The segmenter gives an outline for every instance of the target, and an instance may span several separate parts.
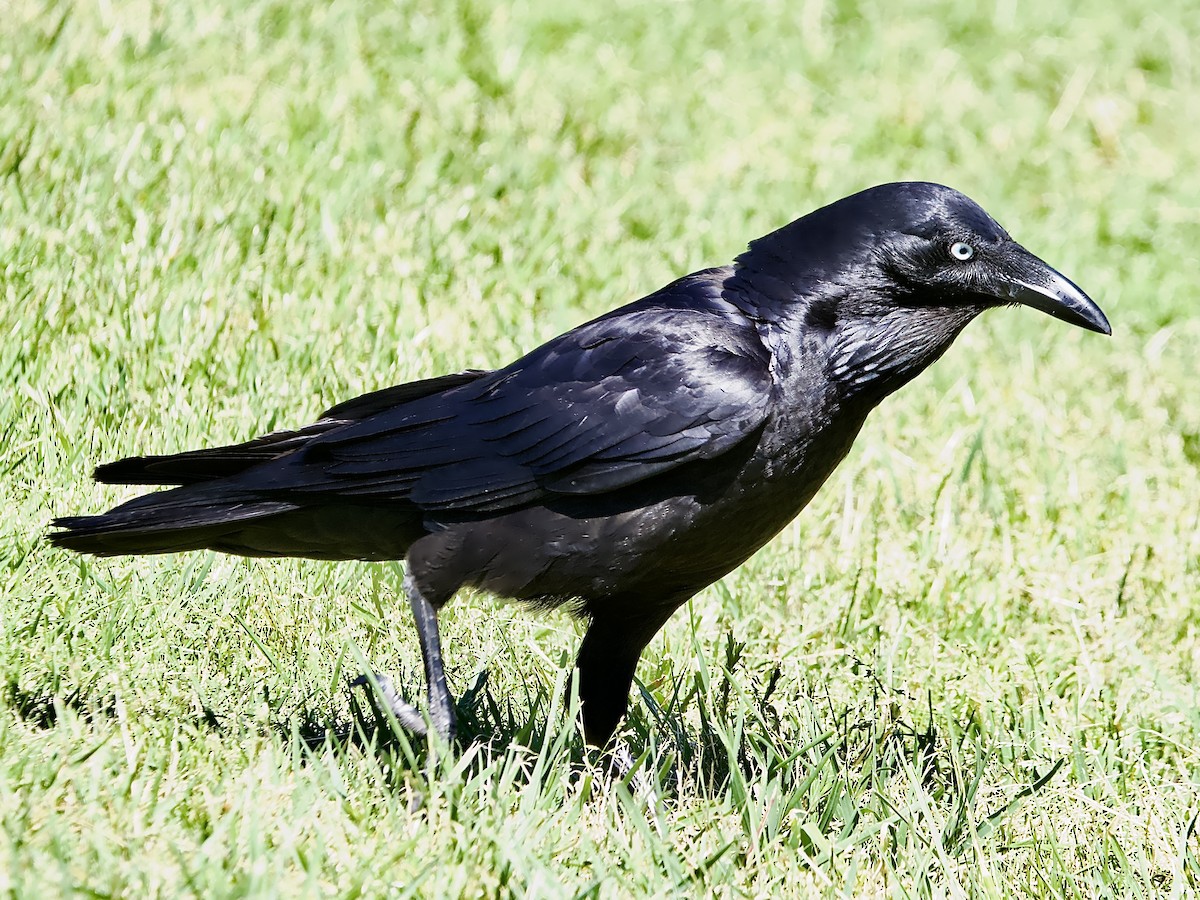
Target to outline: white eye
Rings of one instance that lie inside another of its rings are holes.
[[[953,257],[960,261],[966,261],[972,259],[975,254],[975,249],[970,245],[960,241],[952,244],[950,248],[950,252]]]

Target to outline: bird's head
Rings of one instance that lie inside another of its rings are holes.
[[[927,183],[897,183],[873,188],[847,199],[849,207],[864,205],[873,210],[865,219],[873,230],[872,252],[881,270],[899,287],[900,296],[930,303],[951,305],[957,302],[988,305],[1017,304],[1028,306],[1075,325],[1108,335],[1112,330],[1103,312],[1077,285],[1020,245],[976,203],[952,188]]]
[[[1091,331],[1112,333],[1104,313],[1078,286],[1020,245],[976,203],[952,188],[930,183],[911,182],[880,185],[830,204],[757,241],[738,260],[733,282],[748,285],[747,294],[763,300],[753,314],[789,324],[785,330],[827,334],[835,374],[856,385],[876,384],[886,393],[917,373],[943,352],[965,324],[988,307],[1024,304]]]
[[[781,300],[838,295],[847,301],[845,313],[852,313],[861,302],[863,315],[882,303],[982,309],[1005,304],[1027,305],[1089,330],[1110,334],[1112,329],[1100,308],[1075,284],[1013,240],[1005,230],[974,201],[952,188],[925,182],[901,182],[876,186],[832,203],[752,243],[749,250],[738,259],[739,269],[767,294]]]

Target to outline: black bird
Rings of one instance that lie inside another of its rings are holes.
[[[924,182],[881,185],[835,202],[751,243],[732,266],[701,270],[553,339],[502,369],[458,373],[383,389],[335,406],[312,425],[227,447],[121,460],[98,468],[94,477],[108,483],[181,485],[129,501],[102,515],[56,519],[55,545],[98,555],[162,553],[206,548],[243,555],[406,561],[405,587],[418,627],[427,680],[429,721],[444,738],[455,736],[454,701],[445,685],[437,613],[465,584],[540,606],[572,605],[589,623],[576,661],[584,734],[594,745],[607,743],[624,714],[635,666],[644,647],[680,604],[748,558],[799,513],[849,450],[867,415],[879,402],[934,362],[973,318],[990,307],[1020,303],[1095,332],[1112,333],[1104,314],[1077,286],[1019,245],[978,204],[948,187]],[[380,689],[403,725],[423,734],[426,721],[382,681]]]

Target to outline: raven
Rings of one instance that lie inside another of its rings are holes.
[[[100,515],[55,518],[54,545],[101,556],[208,549],[249,556],[297,556],[323,559],[406,560],[404,586],[416,620],[426,676],[428,724],[449,741],[455,736],[455,703],[446,684],[436,615],[463,585],[544,607],[566,604],[589,622],[576,662],[583,731],[588,743],[605,745],[624,716],[635,668],[644,647],[680,605],[747,559],[799,513],[849,450],[870,410],[936,360],[970,321],[989,307],[1022,304],[1095,332],[1112,334],[1104,313],[1080,288],[1018,244],[975,202],[945,185],[913,182],[878,185],[823,207],[756,241],[730,266],[701,270],[561,335],[501,369],[447,375],[382,389],[333,407],[311,425],[226,447],[124,459],[97,468],[98,482],[178,486],[141,496]],[[426,734],[426,718],[379,677],[379,691],[405,728]]]

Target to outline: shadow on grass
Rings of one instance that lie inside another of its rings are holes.
[[[353,766],[370,759],[390,788],[407,791],[416,809],[430,791],[550,790],[553,802],[563,802],[566,783],[585,800],[614,790],[641,807],[662,810],[697,797],[717,799],[743,819],[744,832],[758,842],[785,841],[819,867],[831,860],[834,846],[887,833],[898,844],[920,814],[909,795],[913,787],[944,809],[946,819],[936,837],[951,856],[969,855],[972,836],[991,833],[1056,775],[1063,763],[1019,770],[1020,760],[1004,760],[972,711],[956,719],[930,697],[923,703],[884,683],[866,664],[848,657],[844,672],[867,688],[852,705],[833,701],[817,683],[787,681],[769,660],[756,666],[745,659],[745,645],[729,633],[718,654],[699,650],[651,689],[639,682],[641,702],[634,702],[615,748],[602,753],[584,745],[563,687],[567,664],[556,683],[531,678],[519,694],[494,691],[484,672],[458,698],[459,742],[454,753],[444,754],[430,739],[405,732],[376,708],[367,692],[345,686],[347,704],[339,707],[306,703],[288,710],[264,696],[272,710],[266,724],[302,765]],[[21,720],[39,729],[55,728],[66,713],[93,723],[118,717],[117,700],[101,690],[28,690],[9,680],[0,698]],[[241,730],[237,712],[224,716],[205,708],[188,722],[236,741]],[[996,797],[996,780],[1011,786],[1000,805],[983,809],[980,797]],[[398,689],[417,697],[418,672],[397,679]]]
[[[94,720],[98,712],[108,717],[115,717],[115,706],[111,703],[99,706],[91,702],[81,688],[77,688],[64,695],[59,696],[50,691],[25,690],[13,679],[5,684],[3,691],[3,703],[12,709],[19,719],[31,726],[40,729],[50,729],[58,724],[61,710],[66,709],[88,721]]]
[[[534,760],[553,751],[537,770],[543,773],[561,764],[576,769],[602,763],[612,777],[629,785],[641,785],[666,803],[679,796],[742,794],[756,784],[773,783],[786,792],[832,792],[853,772],[869,769],[873,783],[906,770],[917,772],[926,788],[940,793],[960,787],[953,759],[956,751],[933,726],[932,702],[926,726],[917,727],[901,717],[901,706],[913,707],[910,697],[883,684],[871,669],[854,659],[848,669],[850,675],[871,680],[871,698],[853,707],[838,709],[829,698],[814,698],[814,685],[782,685],[778,666],[748,667],[744,659],[745,644],[728,633],[720,660],[691,659],[682,661],[680,675],[653,691],[638,681],[641,702],[634,702],[615,746],[604,753],[587,747],[566,708],[561,683],[531,682],[519,699],[494,692],[484,671],[457,700],[457,756],[470,755],[469,767],[478,771],[518,752],[526,762],[515,781],[536,778]],[[376,754],[392,769],[425,770],[431,747],[427,738],[405,732],[378,709],[368,691],[348,689],[349,713],[301,709],[275,725],[281,738],[299,741],[309,753]],[[416,679],[402,679],[410,697],[423,687]],[[970,729],[953,729],[963,739]]]
[[[5,683],[0,693],[0,704],[9,707],[23,723],[46,731],[57,726],[63,713],[68,712],[86,722],[94,723],[101,719],[117,719],[119,715],[116,699],[112,695],[78,686],[62,694],[51,689],[32,690],[24,688],[14,679]],[[228,731],[216,713],[207,707],[203,707],[201,715],[189,718],[192,724],[222,734]]]
[[[868,844],[895,868],[918,847],[964,863],[1058,773],[1064,762],[1022,768],[1023,760],[1004,757],[972,711],[955,719],[940,702],[936,716],[932,698],[923,703],[884,683],[865,663],[847,657],[844,677],[860,680],[857,702],[834,702],[818,683],[785,679],[773,662],[751,663],[731,632],[715,655],[707,644],[650,687],[643,685],[614,747],[602,753],[584,745],[563,688],[567,659],[555,683],[531,677],[519,693],[495,691],[484,672],[458,698],[459,744],[451,754],[425,737],[408,734],[376,710],[369,693],[346,685],[335,706],[305,701],[290,710],[264,695],[270,715],[247,724],[251,731],[271,730],[297,766],[334,770],[337,784],[357,769],[420,817],[438,809],[467,817],[486,798],[501,794],[552,809],[566,805],[578,811],[601,799],[616,802],[623,815],[666,833],[671,813],[703,797],[737,820],[736,838],[715,849],[698,867],[677,862],[684,894],[705,883],[707,869],[729,855],[741,866],[771,845],[786,847],[800,865],[822,872],[838,866],[847,849]],[[117,700],[101,690],[30,691],[10,680],[0,696],[22,721],[49,730],[76,716],[107,729],[118,715]],[[223,717],[206,708],[188,723],[233,742],[246,737],[245,719],[236,708]],[[398,691],[417,697],[419,672],[396,678]]]

